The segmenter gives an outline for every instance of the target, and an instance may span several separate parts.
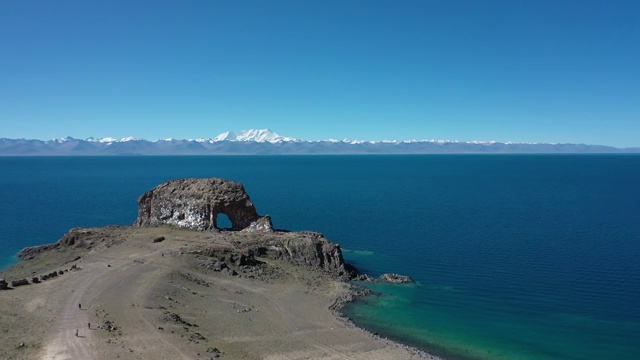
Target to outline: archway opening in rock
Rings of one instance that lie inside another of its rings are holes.
[[[223,213],[219,213],[217,216],[216,221],[216,228],[218,229],[229,230],[233,228],[232,222],[231,221],[227,215]]]

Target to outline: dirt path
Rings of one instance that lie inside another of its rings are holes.
[[[75,360],[79,359],[88,360],[94,359],[93,351],[91,347],[94,340],[94,332],[98,331],[94,316],[92,316],[93,305],[98,298],[105,294],[113,293],[128,299],[130,294],[123,294],[121,286],[123,282],[131,282],[143,275],[143,271],[129,272],[127,268],[130,262],[122,259],[111,262],[106,259],[94,259],[96,260],[81,263],[80,269],[73,272],[65,279],[67,288],[71,288],[70,294],[62,302],[62,308],[57,318],[57,323],[53,328],[53,338],[47,342],[42,351],[41,360]],[[119,277],[112,277],[113,272],[129,273],[129,276]],[[114,279],[119,279],[114,285]],[[151,254],[144,254],[143,258]],[[130,256],[136,257],[136,253]]]
[[[64,302],[61,313],[59,315],[57,325],[54,330],[55,338],[44,347],[43,352],[42,360],[66,360],[83,359],[92,360],[93,356],[90,349],[90,345],[92,338],[92,330],[88,329],[89,318],[87,309],[79,309],[78,304],[81,304],[87,293],[89,288],[100,274],[100,271],[95,264],[88,264],[85,268],[74,275],[74,289],[69,297]],[[78,331],[78,336],[76,336],[76,328]]]

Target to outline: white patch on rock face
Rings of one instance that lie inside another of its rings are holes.
[[[262,217],[257,220],[252,222],[249,226],[241,231],[256,232],[262,233],[267,232],[273,232],[273,225],[272,225],[270,217],[268,215]]]
[[[160,219],[167,219],[171,218],[172,214],[172,210],[170,208],[162,207],[159,209],[160,215]]]
[[[207,228],[207,223],[204,214],[200,211],[194,209],[190,207],[185,207],[179,211],[175,211],[171,217],[166,221],[169,224],[192,229],[203,230]]]

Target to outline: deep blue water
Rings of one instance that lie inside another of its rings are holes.
[[[166,180],[184,177],[221,177],[242,182],[260,213],[272,215],[275,227],[296,230],[317,230],[343,246],[347,260],[375,276],[390,271],[411,275],[417,285],[399,286],[380,285],[372,286],[380,295],[353,304],[345,310],[356,322],[382,334],[456,358],[499,359],[589,359],[597,355],[605,359],[640,359],[640,156],[608,155],[453,155],[375,156],[85,157],[0,157],[0,267],[8,266],[22,247],[57,241],[70,227],[133,223],[137,214],[136,199],[145,191]]]

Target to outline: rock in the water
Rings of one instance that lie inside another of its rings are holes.
[[[380,281],[392,283],[396,284],[409,283],[413,282],[413,281],[410,277],[403,275],[392,273],[388,273],[380,276]]]
[[[232,225],[232,230],[242,230],[253,225],[262,232],[271,231],[270,220],[266,219],[262,221],[244,188],[240,183],[218,178],[206,178],[200,179],[192,178],[173,180],[159,185],[142,195],[138,200],[138,216],[134,225],[142,227],[149,226],[158,226],[166,224],[198,230],[206,230],[217,229],[217,218],[219,214],[226,214]]]
[[[367,274],[359,274],[356,279],[359,281],[374,282],[377,280]]]

